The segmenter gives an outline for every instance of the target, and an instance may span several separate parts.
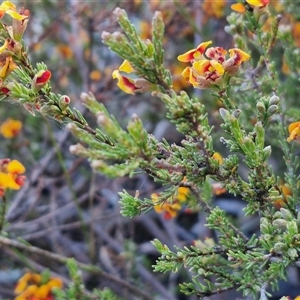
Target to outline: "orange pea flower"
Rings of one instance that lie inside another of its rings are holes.
[[[298,122],[294,122],[289,125],[288,130],[290,134],[288,138],[287,139],[288,143],[289,142],[293,140],[297,140],[296,141],[300,142],[300,121],[296,121]]]
[[[230,58],[226,60],[223,64],[223,66],[226,72],[228,72],[231,76],[236,74],[238,71],[241,64],[246,61],[250,59],[250,55],[249,55],[243,51],[237,48],[232,48],[234,49],[229,49]]]
[[[28,18],[28,16],[19,14],[20,13],[16,12],[16,7],[12,2],[8,1],[3,1],[1,5],[0,6],[0,18],[1,18],[6,14],[10,15],[13,19],[19,20],[23,20],[27,18]]]
[[[151,195],[151,198],[153,202],[154,206],[153,205],[154,209],[157,213],[163,213],[163,215],[164,219],[168,220],[177,216],[178,212],[181,210],[183,202],[185,202],[189,193],[189,188],[185,187],[179,187],[176,194],[172,198],[166,199],[168,200],[161,204],[157,204],[159,196],[159,194],[155,193]]]
[[[214,195],[218,196],[223,194],[227,192],[226,188],[220,183],[219,182],[216,182],[212,183],[212,190]],[[215,152],[212,156],[213,159],[217,161],[219,165],[222,165],[223,163],[223,159],[222,155],[218,152]]]
[[[119,71],[120,70],[115,70],[112,74],[113,79],[117,79],[118,81],[117,86],[124,92],[128,94],[134,94],[137,89],[138,89],[133,79],[127,77],[122,75]]]
[[[15,160],[6,159],[2,159],[1,161],[0,159],[0,196],[2,196],[5,194],[5,190],[8,189],[19,190],[22,185],[23,187],[26,177],[22,174],[25,172],[25,168],[19,161]]]
[[[222,84],[225,73],[231,76],[235,75],[243,62],[247,61],[250,57],[248,54],[237,48],[229,49],[229,58],[226,60],[227,51],[221,47],[215,47],[207,48],[212,41],[200,44],[198,48],[193,49],[178,57],[180,61],[193,63],[191,67],[186,67],[182,73],[183,78],[190,83],[196,88],[202,89],[211,87]]]
[[[206,49],[211,43],[212,45],[212,41],[207,41],[209,42],[200,43],[198,47],[195,49],[190,50],[183,54],[178,56],[178,60],[182,62],[192,62],[196,60],[202,59]]]
[[[152,88],[151,84],[146,80],[142,78],[137,78],[133,79],[129,77],[123,75],[119,72],[129,73],[133,73],[135,70],[133,66],[131,65],[129,61],[125,60],[124,61],[121,65],[118,70],[114,70],[112,74],[113,79],[117,79],[118,81],[117,86],[123,91],[128,94],[134,94],[137,92],[142,92],[151,90]]]
[[[292,193],[291,189],[289,185],[285,183],[286,184],[281,184],[280,187],[281,191],[285,198],[286,197],[292,195]],[[275,200],[273,203],[274,206],[278,209],[280,209],[284,203],[284,202],[282,198],[278,198],[280,199]]]
[[[19,279],[14,291],[17,295],[14,300],[54,300],[54,297],[51,291],[54,287],[61,289],[63,286],[62,279],[54,277],[53,278],[49,278],[47,282],[43,282],[41,274],[30,273],[26,273]]]
[[[151,195],[151,198],[154,204],[154,210],[158,213],[163,213],[163,215],[164,219],[168,220],[177,216],[178,211],[181,209],[181,206],[179,202],[177,201],[172,203],[168,203],[167,201],[162,204],[155,204],[158,200],[159,194],[155,193]]]
[[[254,7],[263,8],[267,6],[270,2],[270,0],[246,0],[247,4],[248,4]],[[231,9],[235,11],[240,13],[244,13],[246,9],[245,5],[244,5],[241,3],[236,3],[231,5]]]
[[[19,133],[22,128],[22,122],[9,118],[0,126],[0,132],[5,138],[10,139],[16,137]]]
[[[202,5],[202,9],[205,14],[204,24],[206,20],[207,21],[208,18],[217,18],[217,19],[221,18],[224,14],[224,10],[226,6],[226,0],[204,0]]]
[[[223,159],[222,155],[218,152],[215,152],[212,156],[212,158],[216,160],[219,164],[220,165],[224,164],[223,163]]]

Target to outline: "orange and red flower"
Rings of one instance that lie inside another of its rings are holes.
[[[34,77],[32,81],[32,87],[33,91],[37,92],[38,91],[44,87],[47,84],[51,77],[51,72],[48,70],[40,70]]]
[[[14,300],[54,300],[54,296],[51,292],[54,287],[61,289],[63,286],[62,280],[56,277],[50,278],[45,282],[45,278],[39,274],[31,273],[26,273],[19,279],[14,291],[17,295]]]
[[[24,175],[22,175],[25,171],[25,167],[19,161],[15,160],[5,159],[1,159],[0,162],[0,196],[2,196],[5,194],[5,190],[8,189],[18,190],[22,186],[24,185],[24,182],[26,178]]]
[[[154,210],[158,213],[163,213],[163,215],[164,219],[168,220],[177,216],[178,212],[181,210],[183,202],[185,202],[189,193],[189,189],[186,187],[178,187],[176,195],[168,199],[163,203],[162,204],[158,204],[159,196],[159,194],[155,193],[151,195],[151,198],[153,202],[154,206],[153,205]]]
[[[178,60],[182,62],[192,62],[196,60],[202,59],[204,58],[203,55],[205,52],[205,51],[210,44],[212,44],[212,41],[207,41],[209,42],[206,42],[199,44],[197,48],[195,49],[190,50],[183,54],[178,56]]]
[[[4,138],[10,139],[16,137],[19,133],[22,128],[22,122],[10,118],[5,121],[5,123],[4,121],[0,127],[0,132]]]
[[[113,79],[117,79],[118,81],[117,86],[124,92],[128,94],[134,94],[135,92],[138,88],[135,84],[134,80],[128,77],[122,75],[119,71],[120,70],[115,70],[112,74]]]
[[[196,88],[203,89],[222,84],[224,75],[227,74],[231,76],[236,74],[242,63],[248,60],[250,56],[238,48],[229,49],[229,58],[226,60],[227,51],[221,47],[215,47],[207,48],[211,43],[211,41],[201,44],[195,49],[189,51],[182,55],[178,56],[178,59],[183,62],[191,62],[193,66],[186,67],[182,73],[183,77]]]

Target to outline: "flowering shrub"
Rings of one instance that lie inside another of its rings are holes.
[[[1,100],[22,104],[31,114],[49,117],[65,126],[79,142],[69,148],[71,153],[87,159],[94,170],[111,178],[137,175],[142,172],[152,179],[155,190],[147,193],[119,191],[121,212],[124,217],[132,218],[153,211],[163,216],[160,224],[171,224],[185,212],[199,214],[204,219],[209,238],[179,241],[177,235],[172,239],[177,245],[164,244],[162,234],[151,242],[160,255],[153,266],[155,272],[172,272],[185,274],[182,282],[178,283],[181,293],[201,298],[231,291],[241,292],[245,297],[268,299],[279,287],[279,282],[286,279],[289,267],[299,267],[300,240],[299,185],[299,160],[300,112],[297,101],[299,95],[298,84],[300,66],[297,24],[300,14],[297,2],[271,2],[267,0],[248,0],[232,4],[225,31],[232,36],[232,42],[217,46],[208,38],[192,47],[177,50],[165,57],[165,29],[163,17],[167,20],[170,16],[167,11],[154,13],[150,32],[145,32],[144,22],[140,35],[124,9],[116,8],[113,14],[122,30],[111,29],[102,33],[102,42],[122,59],[123,63],[109,70],[110,86],[116,85],[121,91],[142,102],[144,94],[160,100],[163,104],[167,117],[181,135],[180,142],[172,143],[148,133],[137,113],[132,115],[126,126],[109,112],[108,108],[92,93],[83,92],[80,98],[85,107],[95,116],[96,126],[79,111],[70,107],[74,97],[55,93],[53,75],[45,63],[32,64],[23,38],[30,16],[28,9],[17,10],[15,5],[5,0],[0,6],[0,16],[9,15],[12,25],[0,24],[0,56]],[[26,273],[19,281],[16,288],[17,299],[51,299],[57,295],[58,299],[91,299],[96,295],[113,299],[111,292],[96,290],[92,295],[85,291],[73,260],[70,266],[72,283],[67,291],[52,291],[52,287],[62,288],[61,281],[54,278],[45,281],[37,274]],[[0,196],[4,198],[7,189],[19,189],[23,184],[25,167],[16,160],[3,159],[0,164]],[[153,295],[94,266],[78,263],[78,267],[113,282],[142,299],[153,299]],[[243,206],[235,215],[243,215],[245,221],[255,220],[258,226],[253,229],[232,219],[230,208],[220,205],[216,196],[225,197],[236,204],[233,199],[237,198]],[[67,263],[69,259],[1,237],[0,241],[48,257],[60,263]],[[202,21],[205,25],[208,17],[219,19],[225,16],[225,1],[215,4],[211,1],[204,1],[202,7],[214,11]],[[0,128],[2,135],[7,138],[14,137],[21,128],[21,124],[9,119]],[[179,81],[165,64],[167,59],[175,62],[177,54],[178,61],[186,66]],[[76,55],[66,46],[60,45],[58,52],[66,61]],[[135,247],[128,245],[129,250],[118,261],[130,264]],[[102,73],[89,69],[89,80],[101,81]],[[173,299],[160,284],[156,296]],[[100,255],[107,257],[114,256],[108,251],[99,249]],[[144,269],[137,265],[136,269],[149,278]],[[280,162],[281,169],[274,166],[274,161]],[[131,5],[139,7],[139,0]],[[187,229],[182,235],[191,235]],[[102,266],[111,270],[111,264]],[[121,100],[117,107],[124,105]],[[178,2],[178,10],[183,9]],[[187,89],[178,91],[178,87]]]

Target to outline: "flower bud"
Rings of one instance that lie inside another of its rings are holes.
[[[288,248],[286,244],[281,242],[279,242],[274,245],[274,250],[278,252],[282,252],[287,250]]]
[[[265,107],[265,106],[262,102],[258,101],[260,102],[257,102],[256,107],[260,114],[264,114],[266,110]]]
[[[263,161],[267,160],[270,156],[272,151],[272,149],[270,145],[268,146],[266,146],[262,151],[263,157]]]
[[[290,248],[290,250],[289,248],[287,252],[288,256],[290,256],[292,258],[297,258],[298,257],[298,253],[296,249],[294,248]]]
[[[282,229],[286,229],[287,221],[283,219],[277,219],[273,221],[272,224],[274,227]]]
[[[278,104],[280,100],[278,96],[277,95],[273,95],[269,100],[269,104],[270,106],[275,105],[277,105]]]
[[[124,9],[122,9],[118,7],[113,11],[113,14],[117,17],[118,21],[120,18],[126,18],[127,16],[127,15]]]
[[[98,125],[105,127],[107,124],[108,126],[109,120],[109,118],[103,113],[101,112],[97,114],[97,121]]]
[[[62,111],[65,112],[69,105],[71,101],[69,97],[66,95],[64,95],[60,97],[59,102],[59,106]]]
[[[292,221],[294,218],[289,210],[285,208],[280,208],[280,212],[283,219],[287,221]]]
[[[267,113],[270,115],[272,115],[277,113],[278,111],[278,106],[276,105],[272,105],[268,108]]]
[[[72,132],[77,130],[77,126],[73,123],[68,123],[66,126],[67,129]]]
[[[32,81],[32,90],[35,92],[37,92],[41,89],[47,84],[51,77],[51,72],[48,70],[41,70],[35,75]]]
[[[103,42],[107,42],[112,41],[112,34],[106,31],[103,31],[101,35],[101,37]]]
[[[237,109],[232,112],[232,116],[237,119],[238,119],[241,113],[241,110],[239,109]]]
[[[71,145],[69,148],[70,153],[77,155],[83,155],[87,153],[86,149],[83,145],[79,144],[75,144],[77,145]]]
[[[220,115],[225,122],[228,122],[230,119],[230,115],[229,111],[223,108],[221,108],[219,109]]]

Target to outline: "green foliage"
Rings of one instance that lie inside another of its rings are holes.
[[[53,289],[53,293],[55,297],[55,299],[60,300],[116,300],[120,299],[109,289],[98,290],[94,290],[92,294],[87,294],[84,289],[81,272],[78,268],[75,259],[68,259],[67,265],[70,275],[71,282],[67,288],[63,290],[56,288]]]

